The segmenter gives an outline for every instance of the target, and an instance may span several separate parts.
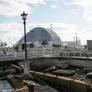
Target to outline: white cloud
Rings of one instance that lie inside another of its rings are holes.
[[[87,42],[87,40],[91,40],[92,38],[92,32],[87,30],[88,29],[82,29],[84,30],[79,30],[78,34],[81,40],[82,44],[86,44]],[[91,29],[92,31],[92,28]]]
[[[42,4],[46,4],[45,0],[16,0],[16,2],[24,4],[31,4],[35,5]]]
[[[72,41],[74,37],[76,32],[77,32],[77,30],[76,26],[72,24],[60,23],[54,23],[54,27],[56,28],[53,28],[56,33],[58,34],[62,41]]]
[[[8,42],[9,44],[9,38],[12,45],[13,44],[17,42],[23,35],[24,33],[23,29],[23,25],[18,23],[9,23],[11,24],[6,23],[2,23],[1,25],[0,23],[0,34],[3,34],[0,36],[0,40],[1,39]],[[74,25],[67,24],[61,23],[53,23],[53,30],[59,35],[62,40],[71,40],[74,38],[70,35],[74,35],[76,28]],[[51,27],[49,23],[44,23],[42,24],[38,23],[34,23],[32,24],[28,24],[27,27],[27,32],[33,28],[36,27],[40,26],[41,27],[50,28]]]
[[[78,38],[80,39],[82,44],[86,44],[87,40],[90,39],[88,40],[92,39],[92,30],[91,32],[92,28],[92,27],[88,28],[78,28],[78,26],[72,24],[60,23],[53,23],[54,24],[52,26],[53,28],[52,29],[58,34],[62,41],[73,41],[74,40],[73,37],[74,39],[76,32],[78,34]],[[51,25],[49,24],[52,24],[52,23],[43,23],[44,24],[37,23],[33,23],[35,24],[30,24],[28,25],[28,29],[32,29],[32,28],[40,26],[40,27],[51,28]]]
[[[76,25],[69,24],[63,23],[53,23],[53,27],[52,29],[58,34],[62,41],[72,41],[75,36],[75,33],[78,33],[78,36],[81,40],[82,44],[86,44],[87,39],[92,39],[92,32],[89,30],[92,30],[92,28],[89,29],[85,28],[87,29],[80,28],[82,29],[78,29]],[[10,38],[10,43],[13,44],[15,43],[24,35],[23,24],[15,23],[9,23],[11,24],[6,23],[2,23],[1,25],[0,23],[0,34],[3,34],[1,35],[0,35],[0,39],[4,40],[2,41],[7,41],[9,45],[9,40]],[[44,24],[38,23],[31,23],[33,24],[28,24],[27,27],[27,32],[33,28],[36,27],[40,27],[51,28],[51,27],[50,23],[42,23]]]
[[[11,44],[11,45],[17,42],[21,37],[22,35],[23,37],[23,25],[18,23],[4,23],[0,24],[0,35],[1,33],[0,38],[1,39],[4,41],[8,42],[8,45],[10,40]]]
[[[76,27],[76,26],[72,24],[68,24],[60,22],[59,23],[57,22],[58,23],[41,23],[43,24],[39,23],[33,23],[28,25],[34,27],[39,26],[47,28],[50,28],[51,26],[51,24],[52,24],[53,29],[54,28],[59,28],[57,27],[70,30],[74,30]]]
[[[46,4],[45,1],[46,0],[10,0],[12,1],[6,0],[0,0],[0,15],[9,16],[7,17],[19,16],[21,12],[22,13],[24,11],[28,12],[28,13],[32,12],[32,8],[28,5],[33,5],[31,4],[35,5],[42,4]]]
[[[92,20],[92,0],[72,0],[69,2],[65,2],[65,1],[63,2],[67,5],[77,5],[82,7],[83,9],[83,15],[85,20]]]
[[[56,5],[52,5],[49,7],[53,8],[57,8]]]

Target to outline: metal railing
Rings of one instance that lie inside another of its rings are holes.
[[[35,57],[43,57],[44,55],[53,56],[59,56],[60,55],[59,52],[51,50],[28,50],[27,53],[28,58]],[[7,52],[5,55],[4,53],[0,55],[0,59],[11,59],[24,58],[24,54],[25,56],[24,51],[19,51],[17,52]]]
[[[33,50],[28,50],[27,53],[28,58],[37,57],[41,57],[45,56],[45,55],[54,57],[58,56],[63,57],[70,57],[74,56],[79,57],[86,57],[87,56],[87,52],[83,52],[79,51],[75,52],[76,51],[66,51],[60,52],[60,51],[56,49],[57,50],[49,49],[50,50],[46,49],[31,49]],[[13,51],[11,52],[7,52],[5,55],[4,53],[0,55],[0,60],[3,59],[7,59],[5,60],[10,59],[20,59],[24,58],[24,54],[25,56],[24,51],[20,51],[16,52],[17,51]]]

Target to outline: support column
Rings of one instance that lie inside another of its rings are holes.
[[[30,62],[27,60],[28,61],[24,62],[24,74],[29,74],[30,68]]]

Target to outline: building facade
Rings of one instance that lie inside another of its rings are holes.
[[[88,51],[92,51],[92,40],[87,40],[87,47]]]

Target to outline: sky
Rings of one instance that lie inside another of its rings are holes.
[[[24,10],[28,14],[26,22],[27,28],[27,32],[31,30],[32,28],[36,27],[40,26],[38,27],[52,28],[58,35],[61,39],[63,41],[74,41],[75,34],[77,33],[78,37],[78,39],[80,39],[82,44],[85,45],[87,42],[87,40],[92,40],[92,0],[0,0],[0,40],[5,41],[9,44],[7,45],[12,45],[16,43],[21,37],[23,37],[24,32],[23,29],[23,21],[20,15],[21,15]]]

